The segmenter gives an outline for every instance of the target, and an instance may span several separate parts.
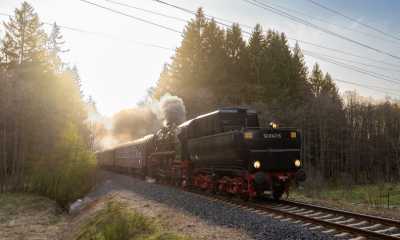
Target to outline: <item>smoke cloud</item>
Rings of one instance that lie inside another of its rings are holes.
[[[161,97],[160,104],[161,109],[162,117],[166,125],[169,125],[174,124],[178,125],[185,121],[186,119],[186,111],[184,103],[182,99],[176,96],[172,96],[168,94]]]
[[[161,97],[159,101],[155,99],[148,100],[136,107],[122,110],[114,115],[110,118],[103,117],[94,108],[92,111],[88,111],[90,116],[88,120],[93,123],[94,128],[93,128],[97,150],[107,149],[126,142],[140,138],[148,134],[155,133],[164,123],[164,126],[178,125],[185,121],[186,117],[186,111],[184,103],[182,99],[167,93]]]
[[[161,97],[160,101],[152,100],[150,106],[154,114],[157,115],[158,119],[164,123],[164,126],[168,126],[173,124],[178,125],[186,120],[186,109],[184,103],[182,99],[176,96],[167,93]]]

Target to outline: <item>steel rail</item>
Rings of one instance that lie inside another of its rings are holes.
[[[362,214],[336,209],[321,206],[317,206],[301,202],[284,200],[265,202],[264,203],[245,201],[234,198],[221,195],[217,195],[189,187],[184,189],[170,184],[161,184],[163,185],[176,188],[212,200],[218,200],[222,202],[249,209],[261,211],[268,214],[274,214],[278,216],[284,216],[288,218],[301,221],[305,224],[309,223],[327,228],[328,231],[335,230],[340,234],[346,233],[354,235],[354,237],[365,237],[368,239],[393,240],[400,240],[400,233],[392,234],[386,234],[383,232],[389,232],[393,230],[400,230],[400,221],[397,220]],[[337,220],[326,220],[326,218],[318,216],[322,214],[329,214]],[[372,230],[378,223],[382,225],[379,227],[389,227],[388,229]],[[289,209],[283,209],[286,207],[297,207],[298,209],[294,211]],[[363,221],[363,225],[368,224],[368,226],[359,227]],[[349,219],[342,221],[346,216]],[[339,217],[341,220],[337,221]],[[353,221],[359,221],[356,223]],[[387,230],[392,228],[392,230]]]
[[[299,207],[307,208],[312,210],[323,211],[323,212],[335,214],[343,216],[351,217],[372,222],[380,223],[385,225],[394,226],[400,229],[400,221],[398,220],[387,218],[376,216],[359,213],[338,209],[326,207],[318,205],[314,205],[302,202],[290,200],[280,200],[276,203],[282,203],[288,205]]]
[[[271,204],[266,202],[262,203],[244,201],[219,195],[215,195],[191,189],[186,189],[186,191],[208,198],[217,200],[234,205],[245,208],[262,211],[266,213],[278,215],[293,219],[302,221],[304,223],[309,223],[329,229],[333,229],[343,233],[353,234],[356,237],[362,236],[368,239],[391,240],[400,240],[400,236],[392,234],[392,235],[379,232],[367,229],[359,228],[347,223],[340,223],[312,217],[280,209],[276,204]],[[330,213],[334,214],[338,217],[351,217],[360,221],[367,221],[371,224],[380,223],[388,227],[394,226],[398,227],[400,222],[396,220],[361,214],[354,213],[346,211],[338,210],[325,207],[311,205],[299,202],[293,201],[279,200],[281,201],[271,201],[271,203],[284,203],[286,206],[301,207],[305,210],[309,210],[318,211],[326,214]]]
[[[350,226],[345,224],[342,224],[331,221],[324,220],[306,216],[300,214],[278,209],[275,207],[265,204],[247,203],[245,205],[255,209],[270,212],[288,217],[306,222],[310,222],[314,224],[341,231],[354,234],[360,236],[376,239],[387,240],[399,240],[400,238],[395,236],[390,235],[369,230]],[[354,214],[354,218],[356,215],[359,220],[363,219],[361,215]]]

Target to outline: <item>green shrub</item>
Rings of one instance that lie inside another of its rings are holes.
[[[91,189],[95,182],[96,160],[94,154],[88,150],[74,126],[70,126],[65,131],[61,140],[57,144],[54,151],[48,156],[43,156],[31,166],[29,176],[27,180],[27,190],[31,192],[37,193],[50,198],[54,200],[64,209],[68,208],[69,204],[77,199],[82,197]]]
[[[186,238],[175,234],[162,231],[155,221],[145,217],[142,215],[136,212],[128,210],[125,206],[118,202],[112,201],[107,204],[106,208],[102,210],[98,213],[86,224],[82,228],[76,239],[77,240],[185,240]]]

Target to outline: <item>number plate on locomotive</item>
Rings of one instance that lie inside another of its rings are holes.
[[[282,138],[282,137],[280,133],[265,133],[263,134],[264,138],[271,139],[278,139]]]

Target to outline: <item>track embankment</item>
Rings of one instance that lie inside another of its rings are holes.
[[[107,172],[101,172],[100,177],[101,181],[96,190],[89,195],[92,199],[109,194],[116,193],[133,208],[147,216],[157,216],[163,221],[166,227],[195,239],[312,239],[338,239],[331,235],[316,231],[306,228],[301,225],[288,221],[283,221],[279,218],[271,217],[270,213],[259,211],[246,207],[235,205],[206,196],[170,187],[157,184],[153,184],[128,176]]]

